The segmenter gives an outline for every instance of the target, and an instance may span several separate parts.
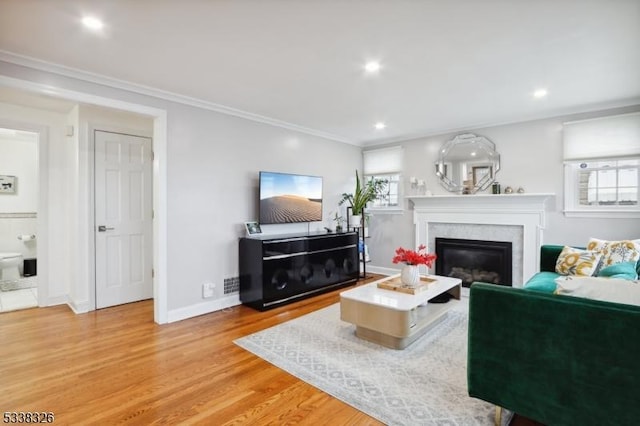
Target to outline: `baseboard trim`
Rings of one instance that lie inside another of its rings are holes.
[[[194,317],[214,312],[223,309],[239,305],[241,304],[239,297],[239,294],[234,295],[210,301],[204,302],[189,306],[168,311],[168,323],[175,322]]]
[[[366,267],[367,272],[378,274],[386,275],[390,275],[399,274],[401,269],[397,269],[384,267],[371,266],[367,265],[367,269]]]
[[[63,296],[50,297],[46,299],[45,304],[43,307],[58,306],[56,305],[68,304],[68,299],[67,297],[63,295]]]
[[[67,297],[66,303],[74,313],[79,314],[87,313],[90,310],[89,301],[86,301],[76,302],[69,297]]]

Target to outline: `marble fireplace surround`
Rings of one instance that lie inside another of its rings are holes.
[[[411,201],[414,207],[415,242],[417,246],[421,244],[428,246],[430,251],[435,250],[435,237],[504,241],[511,241],[513,245],[513,287],[520,287],[538,270],[539,260],[539,248],[543,243],[543,234],[545,226],[546,201],[556,196],[550,193],[537,193],[533,194],[503,194],[420,196],[405,197]]]

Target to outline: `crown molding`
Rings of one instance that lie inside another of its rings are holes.
[[[326,132],[298,125],[269,117],[256,114],[204,100],[175,93],[90,72],[18,54],[4,50],[0,50],[0,61],[6,62],[46,72],[131,92],[216,112],[270,125],[302,133],[356,146],[362,146],[362,143]]]
[[[397,137],[381,139],[360,141],[360,145],[367,148],[390,144],[395,144],[425,138],[457,133],[472,132],[483,129],[494,127],[510,125],[555,118],[566,117],[579,114],[585,114],[622,108],[640,106],[640,97],[633,97],[603,103],[591,104],[559,109],[549,112],[524,116],[516,119],[509,119],[501,121],[478,123],[457,127],[449,127],[435,128],[425,132],[402,135]]]

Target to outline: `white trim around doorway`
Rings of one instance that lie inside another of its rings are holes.
[[[154,119],[153,130],[154,149],[153,172],[153,206],[154,212],[153,235],[153,259],[155,274],[153,281],[154,307],[154,321],[159,324],[168,323],[167,254],[167,115],[166,110],[85,93],[64,89],[30,81],[0,75],[0,86],[4,86],[42,94],[76,102],[97,105],[150,116]],[[87,242],[94,234],[87,229],[80,229],[80,239]],[[79,275],[78,280],[89,283],[88,277]],[[87,206],[80,206],[84,210],[78,213],[85,213]],[[80,176],[80,179],[87,179],[91,176]]]

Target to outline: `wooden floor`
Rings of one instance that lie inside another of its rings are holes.
[[[77,315],[65,306],[32,309],[0,314],[0,412],[53,412],[56,425],[101,424],[217,424],[283,425],[288,424],[333,425],[381,425],[378,421],[305,383],[233,344],[235,339],[289,320],[337,302],[340,290],[265,312],[259,312],[242,305],[199,317],[161,326],[153,323],[153,301],[140,302]]]

